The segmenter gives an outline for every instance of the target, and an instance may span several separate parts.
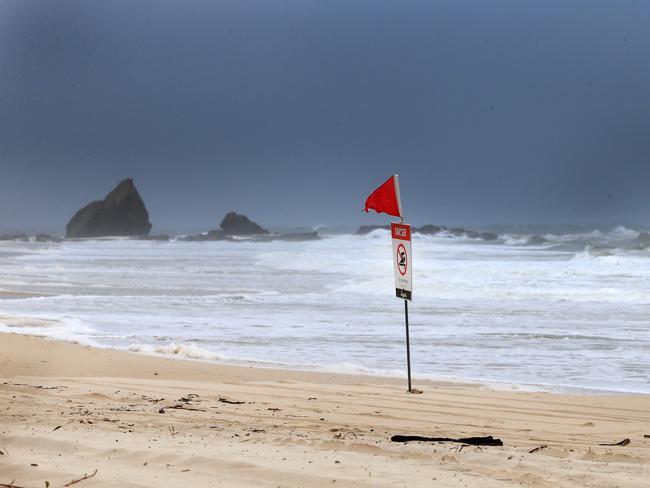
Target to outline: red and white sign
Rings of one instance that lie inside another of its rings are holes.
[[[412,300],[412,267],[411,244],[411,229],[409,224],[395,223],[391,223],[392,244],[393,254],[396,296],[408,300]]]

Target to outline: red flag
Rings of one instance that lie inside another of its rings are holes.
[[[383,212],[396,217],[402,217],[401,203],[400,199],[398,174],[392,176],[378,188],[370,194],[370,196],[366,199],[364,212],[366,212],[370,209],[374,209],[378,214]]]

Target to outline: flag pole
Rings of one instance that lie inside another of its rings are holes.
[[[410,393],[412,392],[411,373],[410,350],[409,328],[408,315],[408,300],[404,299],[405,313],[406,340],[407,363],[408,385],[408,392]]]
[[[407,392],[411,393],[413,391],[412,387],[411,374],[410,345],[410,343],[408,313],[408,300],[404,298],[405,326],[406,349],[407,361],[407,368],[408,388]],[[401,196],[399,184],[399,175],[394,173],[396,197],[400,216],[400,223],[404,222],[403,212],[401,202]]]

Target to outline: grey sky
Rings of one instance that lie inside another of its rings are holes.
[[[265,224],[354,224],[384,222],[386,218],[360,214],[364,197],[393,172],[400,172],[404,205],[409,221],[447,224],[629,222],[650,223],[650,62],[650,3],[642,1],[379,1],[348,0],[94,1],[0,0],[0,228],[63,228],[74,211],[92,199],[104,196],[122,177],[134,177],[157,229],[198,229],[214,227],[226,211],[238,210]]]

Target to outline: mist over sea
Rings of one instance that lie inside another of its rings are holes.
[[[365,235],[325,234],[322,240],[307,242],[202,242],[115,240],[64,241],[60,243],[0,242],[0,291],[27,292],[33,297],[0,299],[0,331],[34,334],[99,346],[177,357],[302,369],[392,375],[405,375],[403,304],[394,295],[389,231],[377,230]],[[472,380],[489,384],[551,390],[580,389],[650,393],[650,373],[647,366],[650,349],[650,236],[642,230],[623,227],[592,229],[574,227],[553,229],[501,228],[498,241],[487,241],[443,235],[413,237],[414,300],[410,307],[412,366],[416,385],[418,378]],[[19,327],[8,316],[34,319]]]

